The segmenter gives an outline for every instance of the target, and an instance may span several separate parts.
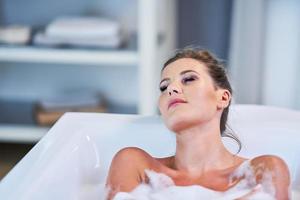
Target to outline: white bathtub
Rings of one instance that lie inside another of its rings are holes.
[[[136,146],[144,149],[156,157],[174,154],[175,144],[175,136],[165,128],[158,116],[151,117],[136,115],[99,114],[77,113],[67,113],[59,120],[43,138],[10,172],[0,183],[0,199],[11,200],[40,200],[61,199],[66,200],[85,199],[101,199],[102,187],[113,155],[120,149],[127,146]],[[234,105],[231,109],[229,119],[230,126],[238,135],[242,141],[243,147],[240,154],[250,158],[262,154],[274,154],[280,156],[287,162],[291,172],[292,180],[293,199],[300,199],[299,193],[300,187],[300,112],[272,107],[249,105]],[[226,138],[225,143],[233,152],[237,147],[234,141]]]

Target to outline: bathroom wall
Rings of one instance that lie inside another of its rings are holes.
[[[295,109],[300,107],[300,102],[298,98],[299,92],[299,84],[300,43],[300,1],[294,0],[279,0],[277,1],[268,1],[267,7],[266,28],[264,62],[263,80],[264,78],[262,101],[265,104],[286,107]]]
[[[228,58],[228,54],[230,34],[231,20],[232,4],[232,0],[186,0],[182,1],[178,0],[178,47],[185,47],[189,45],[193,45],[201,47],[206,48],[215,53],[219,57],[225,60],[229,59]]]
[[[230,51],[230,74],[233,80],[233,85],[236,92],[235,99],[237,103],[246,103],[270,105],[294,109],[300,109],[300,103],[298,78],[300,74],[299,66],[300,40],[300,1],[296,0],[279,0],[275,1],[271,0],[261,1],[262,0],[244,1],[235,0],[233,7],[233,18]]]

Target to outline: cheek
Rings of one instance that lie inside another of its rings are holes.
[[[205,121],[211,118],[215,113],[217,109],[217,100],[216,96],[214,92],[209,90],[205,90],[201,89],[203,90],[197,90],[202,92],[191,92],[188,96],[190,97],[188,107],[186,108],[186,112],[187,116],[184,117],[188,117],[192,120],[196,120]]]
[[[158,101],[158,105],[160,113],[163,115],[165,115],[163,114],[167,111],[165,111],[166,107],[165,109],[166,99],[162,93],[159,97]]]
[[[200,92],[192,92],[188,95],[190,98],[190,102],[192,106],[196,109],[197,108],[205,109],[210,107],[211,106],[215,105],[217,103],[217,99],[215,93],[212,91],[208,90],[199,89],[193,91],[202,91]]]

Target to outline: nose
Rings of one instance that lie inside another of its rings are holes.
[[[171,91],[173,92],[169,91],[169,94],[171,97],[172,93],[178,93],[178,91],[174,89]]]
[[[169,84],[168,88],[167,86],[167,91],[170,96],[173,95],[174,95],[174,93],[178,94],[181,93],[181,89],[179,85],[175,83],[171,83],[173,84]]]

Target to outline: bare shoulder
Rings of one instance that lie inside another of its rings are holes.
[[[271,180],[275,190],[276,199],[281,200],[289,199],[290,175],[289,168],[283,159],[277,156],[273,155],[263,155],[254,158],[250,161],[250,165],[252,166],[253,171],[255,175],[256,181],[257,183],[261,183],[263,184],[267,179]]]
[[[256,169],[263,169],[275,171],[286,172],[288,173],[289,172],[288,167],[286,163],[283,159],[278,156],[274,155],[262,155],[251,159],[251,165]]]
[[[111,163],[108,175],[106,182],[106,186],[110,188],[108,196],[108,199],[112,199],[112,198],[118,191],[128,192],[132,191],[137,185],[144,181],[144,169],[151,167],[151,159],[154,159],[147,152],[139,148],[135,147],[127,147],[118,151],[114,156]]]
[[[151,166],[151,160],[153,160],[152,156],[145,151],[137,147],[127,147],[118,151],[114,156],[111,163],[110,170],[110,171],[115,173],[116,174],[121,174],[122,172],[126,173],[130,172],[135,173],[139,176],[138,179],[140,182],[143,181],[143,175],[144,169],[152,167]]]
[[[158,158],[152,157],[149,153],[144,150],[137,147],[127,147],[118,151],[114,156],[111,163],[109,176],[110,175],[111,176],[114,174],[125,174],[127,175],[131,173],[131,178],[133,177],[132,175],[139,176],[135,178],[140,182],[148,182],[148,178],[145,173],[145,169],[148,169],[153,170],[159,172],[160,170],[161,172],[164,167],[169,165],[170,159],[172,157],[162,158]]]
[[[142,149],[141,149],[137,147],[127,147],[118,151],[115,155],[113,159],[113,161],[115,161],[117,160],[121,162],[135,161],[140,162],[145,162],[150,161],[148,160],[152,158],[152,156]]]

